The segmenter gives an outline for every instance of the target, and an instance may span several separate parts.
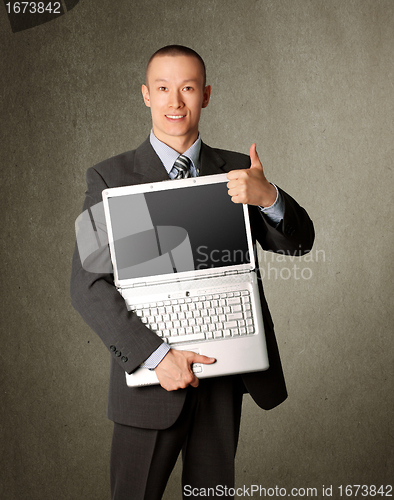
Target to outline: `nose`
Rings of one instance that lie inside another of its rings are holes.
[[[175,108],[175,109],[180,108],[183,106],[183,102],[182,97],[179,91],[172,91],[170,95],[169,106]]]

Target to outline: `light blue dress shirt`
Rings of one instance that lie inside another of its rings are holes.
[[[158,139],[151,129],[150,138],[151,145],[162,162],[170,178],[173,180],[177,173],[177,169],[174,169],[174,163],[180,154]],[[284,214],[284,201],[276,186],[273,184],[277,192],[277,196],[274,204],[269,207],[259,207],[273,226],[277,226],[283,218]],[[182,154],[191,160],[191,176],[196,177],[200,168],[201,137],[199,135],[197,139],[188,150]],[[149,356],[141,366],[153,370],[161,361],[170,349],[169,345],[164,342]]]
[[[177,173],[176,169],[174,169],[174,164],[178,157],[180,156],[178,152],[174,150],[164,143],[157,139],[152,130],[150,136],[150,142],[157,155],[158,155],[171,179],[174,179]],[[196,171],[200,169],[200,161],[201,141],[200,134],[197,139],[188,150],[183,153],[183,156],[185,156],[191,160],[191,169],[190,169],[192,177],[196,177],[198,175]]]

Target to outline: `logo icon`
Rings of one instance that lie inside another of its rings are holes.
[[[75,223],[78,250],[83,268],[88,272],[97,273],[109,273],[113,272],[109,249],[112,244],[119,279],[144,277],[161,274],[168,274],[194,270],[195,266],[191,245],[187,231],[183,227],[173,226],[157,226],[153,224],[144,195],[138,194],[130,199],[125,198],[113,199],[111,223],[112,227],[113,241],[109,241],[103,203],[101,202],[84,211],[77,219]]]

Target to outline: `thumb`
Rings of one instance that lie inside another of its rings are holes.
[[[263,169],[262,164],[257,153],[257,147],[255,142],[251,147],[250,150],[251,167],[249,168],[258,168]]]

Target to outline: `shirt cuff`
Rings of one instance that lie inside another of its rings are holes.
[[[145,362],[141,364],[141,367],[146,368],[152,370],[154,370],[162,360],[171,348],[165,342],[159,346],[145,361]]]
[[[275,202],[271,206],[267,207],[259,207],[261,211],[265,214],[270,221],[277,225],[284,217],[285,205],[284,200],[278,189],[275,184],[270,183],[275,187],[277,194]]]

